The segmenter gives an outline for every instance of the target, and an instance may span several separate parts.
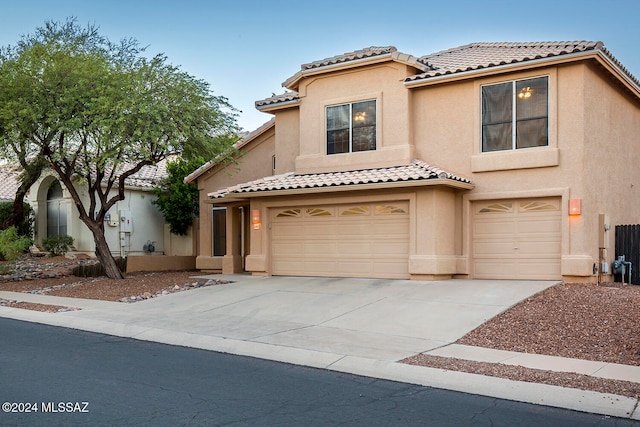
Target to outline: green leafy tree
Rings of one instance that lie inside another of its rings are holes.
[[[181,153],[187,158],[198,156],[213,158],[227,151],[237,132],[236,111],[225,98],[213,95],[207,83],[192,76],[169,64],[165,55],[143,56],[144,51],[135,40],[127,39],[115,44],[99,34],[95,26],[82,27],[72,18],[62,23],[48,22],[30,35],[23,36],[16,46],[5,47],[0,55],[0,151],[12,159],[42,159],[55,173],[68,190],[82,221],[93,235],[97,255],[109,278],[123,278],[104,237],[104,219],[108,210],[125,197],[125,180],[147,165],[152,165],[175,153]]]
[[[169,225],[171,233],[178,235],[186,235],[189,227],[199,214],[199,193],[198,188],[194,185],[185,183],[184,178],[195,170],[206,161],[201,158],[197,158],[189,160],[178,158],[179,159],[167,163],[168,178],[158,188],[154,188],[154,192],[158,198],[152,202],[160,209]]]

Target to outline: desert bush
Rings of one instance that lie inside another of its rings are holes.
[[[58,235],[54,236],[51,236],[43,240],[42,246],[52,257],[54,256],[63,255],[68,252],[70,248],[73,244],[73,238],[68,235]]]
[[[4,260],[12,262],[18,258],[20,254],[27,252],[33,241],[28,237],[19,235],[17,230],[14,226],[0,232],[0,254]]]
[[[20,224],[16,225],[18,234],[24,236],[30,236],[33,234],[34,218],[34,212],[32,208],[28,203],[24,203],[25,214],[24,221]],[[0,224],[4,224],[13,213],[13,202],[0,202]]]

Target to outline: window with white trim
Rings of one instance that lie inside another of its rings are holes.
[[[548,132],[549,125],[548,102],[548,76],[512,81],[482,86],[482,152],[492,152],[544,146],[548,146]]]
[[[327,154],[334,154],[374,150],[376,149],[376,100],[365,101],[326,107]]]

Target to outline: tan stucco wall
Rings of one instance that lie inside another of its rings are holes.
[[[236,259],[224,261],[222,257],[212,257],[212,205],[208,201],[208,193],[239,183],[245,182],[272,175],[272,157],[275,153],[275,131],[273,127],[262,134],[241,149],[243,155],[234,163],[230,163],[221,167],[217,166],[206,172],[196,180],[199,189],[200,209],[200,233],[198,253],[196,264],[198,269],[215,271],[223,269],[224,262],[238,263]],[[276,167],[281,163],[277,158]]]
[[[640,223],[640,109],[638,100],[619,85],[602,69],[584,62],[563,64],[408,89],[401,81],[408,71],[404,65],[389,63],[305,78],[300,81],[300,106],[276,111],[276,131],[273,143],[278,174],[292,167],[299,173],[360,169],[409,163],[414,157],[469,179],[476,187],[469,191],[451,191],[444,189],[399,189],[396,196],[412,195],[412,233],[410,270],[415,277],[465,276],[471,274],[471,208],[476,201],[514,198],[559,197],[562,208],[561,241],[561,270],[564,278],[574,280],[593,280],[593,264],[599,264],[599,241],[603,234],[610,247],[605,261],[613,260],[613,235],[615,224]],[[549,146],[495,153],[481,153],[481,85],[539,76],[549,76]],[[377,151],[325,156],[325,110],[326,106],[376,98],[378,147]],[[373,197],[392,197],[390,193],[376,191],[252,199],[250,210],[259,209],[265,219],[273,206],[352,202]],[[246,270],[269,275],[269,226],[264,224],[262,230],[251,230],[251,252],[246,261]],[[243,159],[246,163],[234,177],[217,177],[206,185],[208,190],[271,174],[252,174],[261,158],[256,151]],[[568,216],[568,202],[574,197],[582,200],[582,216]],[[607,214],[612,230],[604,234],[599,225],[600,214]],[[210,233],[203,233],[201,248],[210,251]]]
[[[637,164],[640,154],[640,112],[637,102],[611,84],[611,79],[582,63],[572,65],[552,67],[533,71],[447,84],[417,90],[413,98],[413,110],[417,156],[428,162],[471,179],[476,186],[466,197],[467,204],[477,200],[499,198],[520,198],[553,195],[562,197],[563,205],[567,205],[570,198],[582,198],[583,214],[579,217],[563,216],[563,276],[591,276],[593,262],[598,262],[598,213],[616,213],[611,216],[612,223],[638,223],[640,203],[636,187],[640,174]],[[488,83],[531,77],[549,75],[549,147],[485,155],[480,153],[480,85]],[[468,218],[463,226],[469,227]]]
[[[403,79],[411,73],[406,66],[396,63],[388,63],[367,68],[352,70],[304,79],[301,83],[299,90],[302,101],[299,109],[300,123],[305,124],[300,127],[300,155],[296,160],[296,172],[308,173],[358,169],[405,164],[412,160],[414,153],[411,145],[412,133],[411,116],[407,114],[410,96],[409,92],[402,83]],[[346,154],[326,155],[326,124],[325,115],[326,107],[364,100],[377,100],[377,147],[375,151],[368,151]]]
[[[585,91],[585,133],[583,185],[581,189],[585,236],[584,247],[591,253],[597,254],[598,242],[598,235],[601,231],[598,222],[598,214],[608,214],[612,229],[605,233],[610,244],[606,259],[610,264],[615,255],[614,231],[616,225],[640,223],[640,102],[612,85],[608,78],[604,78],[598,68],[584,67]]]
[[[175,256],[155,255],[149,254],[147,255],[132,255],[127,257],[127,273],[146,271],[170,271],[195,270],[195,256]]]
[[[276,116],[275,138],[278,142],[275,146],[275,174],[281,174],[287,172],[295,171],[295,161],[300,152],[300,126],[299,113],[298,109],[280,110]]]

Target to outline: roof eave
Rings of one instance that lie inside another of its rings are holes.
[[[439,178],[435,179],[426,179],[407,181],[399,181],[376,183],[316,187],[310,188],[303,188],[276,190],[267,190],[251,192],[229,193],[222,197],[214,198],[209,198],[204,202],[211,204],[233,202],[261,197],[303,195],[310,194],[329,193],[364,190],[395,189],[409,187],[444,186],[461,190],[472,190],[475,186],[471,183],[465,182],[447,178]]]
[[[392,60],[393,58],[391,53],[387,53],[369,57],[356,59],[317,67],[305,70],[301,70],[281,84],[282,86],[290,90],[297,90],[298,84],[303,78],[326,73],[338,71],[385,62]]]
[[[598,51],[596,58],[600,64],[618,79],[624,86],[638,97],[640,98],[640,86],[626,73],[622,71],[618,65],[614,62],[612,58],[608,56],[601,51]]]
[[[461,80],[505,73],[528,69],[545,67],[559,64],[582,61],[588,59],[595,59],[602,64],[621,80],[627,87],[640,97],[640,88],[607,56],[601,50],[590,50],[588,51],[580,52],[507,64],[476,69],[414,80],[405,81],[404,83],[407,88],[415,88],[451,82]]]
[[[274,111],[286,109],[298,106],[300,105],[300,99],[295,100],[279,102],[257,106],[255,107],[259,111],[269,113]]]

